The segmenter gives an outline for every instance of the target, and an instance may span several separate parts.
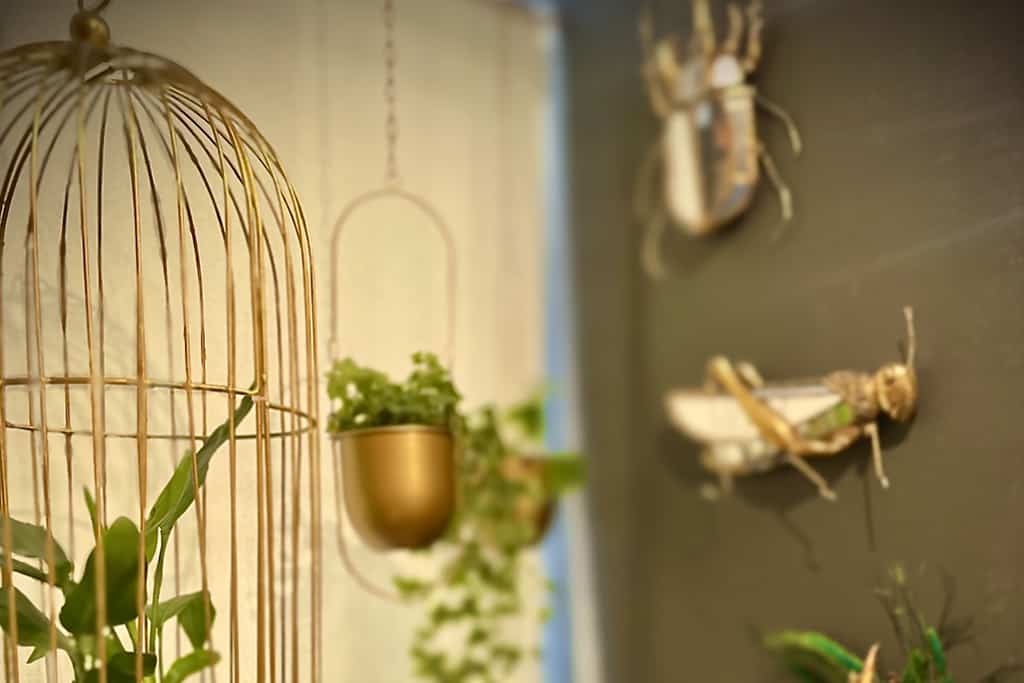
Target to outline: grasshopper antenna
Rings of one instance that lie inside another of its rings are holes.
[[[907,329],[906,352],[905,362],[908,368],[913,372],[916,353],[916,336],[913,312],[912,306],[905,306],[903,310],[906,321]]]

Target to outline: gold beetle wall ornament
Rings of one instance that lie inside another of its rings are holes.
[[[785,123],[795,154],[801,151],[801,139],[791,116],[759,94],[745,79],[756,69],[761,56],[762,0],[752,0],[745,13],[735,4],[728,5],[729,31],[725,40],[718,45],[708,0],[693,0],[693,33],[687,50],[681,50],[677,35],[655,41],[651,12],[645,11],[640,20],[639,32],[645,59],[643,74],[651,106],[663,126],[658,140],[649,152],[639,175],[636,196],[636,213],[646,229],[642,263],[650,276],[659,277],[665,273],[660,254],[660,241],[668,219],[691,236],[706,236],[731,222],[749,207],[759,181],[759,160],[779,194],[784,222],[792,217],[791,194],[757,134],[755,110],[758,105]]]
[[[914,414],[918,392],[914,360],[916,345],[912,309],[906,306],[907,346],[905,362],[888,364],[873,374],[855,371],[836,371],[818,380],[765,384],[756,369],[748,363],[733,364],[723,357],[714,357],[708,364],[708,381],[702,390],[674,390],[667,395],[666,406],[670,420],[680,431],[705,445],[701,460],[704,467],[718,475],[722,490],[731,491],[733,477],[767,471],[786,464],[792,465],[816,486],[823,497],[835,501],[836,495],[823,478],[805,460],[810,457],[835,455],[865,436],[871,440],[875,473],[884,488],[890,486],[883,467],[877,424],[878,414],[883,413],[898,422],[907,422]]]

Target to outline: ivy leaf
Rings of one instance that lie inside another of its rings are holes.
[[[209,633],[206,627],[205,608],[205,602],[209,600],[208,594],[201,591],[194,593],[180,596],[161,603],[154,609],[150,607],[147,612],[158,628],[162,626],[171,619],[177,618],[179,624],[186,634],[195,650],[200,650],[209,638]],[[213,604],[209,601],[210,613],[210,625],[212,629],[216,616],[216,610]]]
[[[200,488],[204,485],[213,456],[218,449],[229,439],[231,426],[229,419],[216,428],[205,441],[194,457],[198,478],[197,486],[193,484],[192,475],[193,458],[191,453],[186,454],[178,464],[171,478],[159,495],[151,509],[146,524],[146,552],[147,560],[152,559],[156,548],[158,537],[167,538],[182,515],[187,511],[194,501],[195,489]],[[251,410],[253,403],[252,396],[245,395],[241,400],[233,416],[233,421],[236,428],[245,418]]]
[[[359,365],[350,358],[337,361],[327,375],[329,397],[340,402],[339,407],[330,415],[328,429],[336,433],[354,429],[408,424],[447,427],[457,418],[457,405],[461,398],[453,383],[449,372],[433,354],[420,352],[413,355],[413,370],[403,383],[395,383],[385,374],[377,370]]]
[[[47,559],[47,530],[43,527],[23,522],[10,518],[11,542],[10,552],[14,555],[39,560],[45,563]],[[51,538],[55,567],[56,585],[60,587],[66,586],[72,572],[72,565],[63,549],[56,541]],[[4,520],[0,517],[0,550],[6,550],[5,543]],[[46,572],[42,572],[44,578],[38,580],[46,581]],[[31,574],[24,574],[34,578]]]
[[[218,653],[208,650],[197,650],[176,661],[163,676],[163,683],[180,683],[188,677],[200,672],[205,669],[215,666],[220,660]]]
[[[505,414],[505,420],[514,426],[528,439],[539,442],[543,437],[545,432],[545,421],[544,404],[545,392],[539,391],[529,399],[511,407]]]
[[[557,498],[574,489],[582,486],[585,481],[586,473],[585,461],[576,454],[568,453],[561,454],[550,454],[542,460],[544,471],[544,486],[546,495],[552,498]]]
[[[422,599],[428,595],[432,589],[432,585],[428,582],[412,578],[394,577],[394,584],[401,598],[408,600]]]
[[[105,556],[107,625],[114,626],[127,623],[136,617],[136,595],[139,577],[139,531],[131,520],[122,517],[117,520],[103,533]],[[71,634],[95,634],[97,616],[95,550],[89,555],[81,581],[71,589],[60,613],[60,621]]]

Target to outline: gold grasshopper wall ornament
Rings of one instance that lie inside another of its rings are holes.
[[[751,203],[759,178],[759,159],[780,196],[784,221],[792,217],[791,193],[757,135],[755,110],[757,105],[781,119],[787,127],[794,151],[799,155],[801,139],[792,118],[778,106],[764,99],[746,79],[756,68],[761,56],[762,0],[752,0],[745,13],[735,4],[728,5],[729,31],[725,40],[718,45],[708,0],[693,0],[693,31],[687,51],[682,51],[676,35],[655,41],[650,11],[645,11],[640,20],[640,36],[645,58],[643,74],[652,110],[662,120],[662,132],[645,161],[638,178],[635,210],[647,229],[643,253],[643,265],[653,278],[664,274],[659,250],[667,216],[688,234],[700,237],[715,231],[740,215]],[[744,31],[746,35],[744,54],[740,54]]]
[[[709,361],[707,382],[702,390],[674,390],[667,395],[666,406],[670,421],[683,433],[706,446],[701,456],[704,467],[718,475],[722,491],[731,491],[733,477],[763,472],[789,463],[814,484],[825,499],[836,500],[836,495],[823,478],[805,460],[810,457],[836,455],[864,436],[871,440],[875,474],[884,488],[890,485],[884,471],[877,422],[880,412],[901,423],[909,420],[914,414],[919,389],[914,365],[916,342],[912,308],[904,308],[907,330],[905,362],[887,364],[876,372],[836,371],[818,380],[765,384],[756,369],[748,363],[733,364],[721,356]]]

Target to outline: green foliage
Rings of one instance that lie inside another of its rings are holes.
[[[585,462],[578,455],[570,453],[560,453],[558,454],[548,454],[544,461],[544,469],[543,482],[546,496],[553,498],[557,498],[582,486],[586,478]]]
[[[412,355],[413,368],[407,379],[401,383],[392,382],[388,376],[376,370],[360,366],[349,358],[337,362],[328,374],[328,396],[339,402],[338,408],[329,416],[328,430],[334,433],[363,428],[413,424],[448,428],[457,416],[457,407],[461,398],[452,381],[448,371],[433,354],[422,352]]]
[[[103,540],[105,581],[103,588],[106,606],[105,643],[108,683],[134,683],[137,664],[141,661],[144,677],[151,678],[162,668],[155,653],[125,651],[115,629],[123,627],[133,644],[139,642],[136,627],[139,578],[153,576],[153,603],[144,608],[153,625],[152,645],[158,653],[163,624],[175,618],[193,645],[194,651],[175,662],[160,676],[163,683],[178,683],[218,662],[218,654],[201,648],[209,641],[208,623],[212,625],[216,612],[207,594],[197,593],[159,601],[164,555],[176,522],[193,504],[195,490],[203,486],[214,454],[229,438],[233,421],[235,428],[252,409],[252,398],[245,396],[230,419],[213,431],[195,454],[186,453],[151,508],[144,539],[133,521],[119,517],[108,529],[101,526],[92,494],[86,489],[85,499],[95,535]],[[49,653],[52,629],[56,631],[57,648],[67,653],[75,673],[74,683],[98,683],[100,676],[100,650],[96,636],[98,623],[97,554],[95,547],[89,554],[79,581],[72,581],[73,567],[64,550],[41,527],[9,518],[0,518],[0,568],[9,564],[17,574],[48,584],[50,571],[46,570],[52,557],[54,585],[64,593],[64,604],[60,612],[60,630],[25,595],[11,585],[0,586],[0,629],[7,631],[10,626],[10,605],[12,592],[19,645],[34,647],[27,663],[38,662]],[[158,546],[160,551],[154,572],[149,568]],[[193,465],[199,481],[193,482]],[[206,620],[208,604],[210,619]]]
[[[847,683],[850,672],[859,673],[864,669],[862,660],[831,639],[815,632],[783,631],[770,634],[764,640],[765,647],[779,656],[789,671],[805,683]]]
[[[105,588],[107,625],[114,626],[124,624],[136,617],[136,605],[139,574],[139,531],[133,522],[126,518],[118,518],[103,535],[105,568]],[[97,625],[97,607],[95,549],[89,556],[80,582],[67,593],[65,603],[60,613],[60,622],[72,635],[95,634]]]
[[[50,621],[21,591],[14,589],[15,596],[14,601],[18,635],[18,645],[23,646],[31,646],[41,650],[45,653],[49,648],[50,638]],[[7,631],[10,618],[10,600],[8,588],[2,588],[0,592],[0,627]]]
[[[158,496],[150,511],[146,524],[147,558],[151,560],[159,533],[165,539],[169,537],[177,521],[190,507],[194,501],[194,492],[204,485],[213,455],[229,438],[231,431],[231,422],[226,422],[214,430],[196,453],[194,460],[190,453],[182,458],[169,481]],[[244,396],[234,413],[233,421],[236,426],[244,420],[251,410],[253,403],[251,396]],[[198,482],[193,483],[193,465],[197,471]]]
[[[173,664],[164,675],[162,683],[180,683],[189,677],[215,665],[219,662],[220,656],[214,651],[198,649],[193,652],[182,657]]]
[[[946,654],[950,647],[950,641],[941,636],[945,623],[938,628],[932,627],[917,608],[904,571],[896,565],[890,572],[886,585],[876,591],[890,619],[906,657],[901,675],[874,679],[904,683],[953,683],[954,679],[949,671]],[[861,673],[864,665],[861,660],[834,641],[819,633],[813,632],[783,631],[768,635],[763,642],[766,648],[779,656],[791,673],[803,683],[847,683],[850,673]],[[984,679],[985,683],[1005,680],[1020,669],[1012,665],[1002,667]]]
[[[208,594],[201,592],[197,592],[176,597],[161,603],[154,608],[150,607],[147,612],[158,629],[172,619],[177,619],[179,625],[186,634],[194,649],[198,650],[206,643],[209,637],[206,616],[206,605],[209,600]],[[211,629],[216,617],[216,608],[209,602]]]
[[[503,465],[510,456],[533,451],[543,435],[543,398],[539,395],[502,413],[493,406],[486,406],[470,415],[458,415],[454,422],[461,446],[458,481],[460,505],[447,533],[444,552],[451,552],[439,577],[432,581],[400,577],[394,584],[405,599],[426,602],[426,622],[417,630],[411,650],[416,677],[437,683],[505,680],[525,657],[524,647],[505,636],[505,622],[521,614],[524,606],[520,583],[522,552],[536,541],[537,528],[515,512],[525,497],[538,506],[582,483],[583,469],[580,460],[567,454],[553,459],[537,482],[510,479]],[[440,643],[443,631],[464,634],[457,652],[446,652]]]
[[[21,522],[12,518],[9,522],[11,541],[10,549],[12,554],[29,559],[39,560],[45,565],[49,560],[47,556],[47,532],[45,528],[30,524]],[[66,585],[72,571],[72,565],[62,547],[51,538],[50,544],[54,562],[55,584],[62,587]],[[0,553],[4,548],[4,525],[0,522]],[[23,565],[24,570],[18,573],[25,573],[28,569]],[[44,572],[44,581],[46,574],[46,570],[36,570]],[[32,574],[25,574],[33,578]]]

